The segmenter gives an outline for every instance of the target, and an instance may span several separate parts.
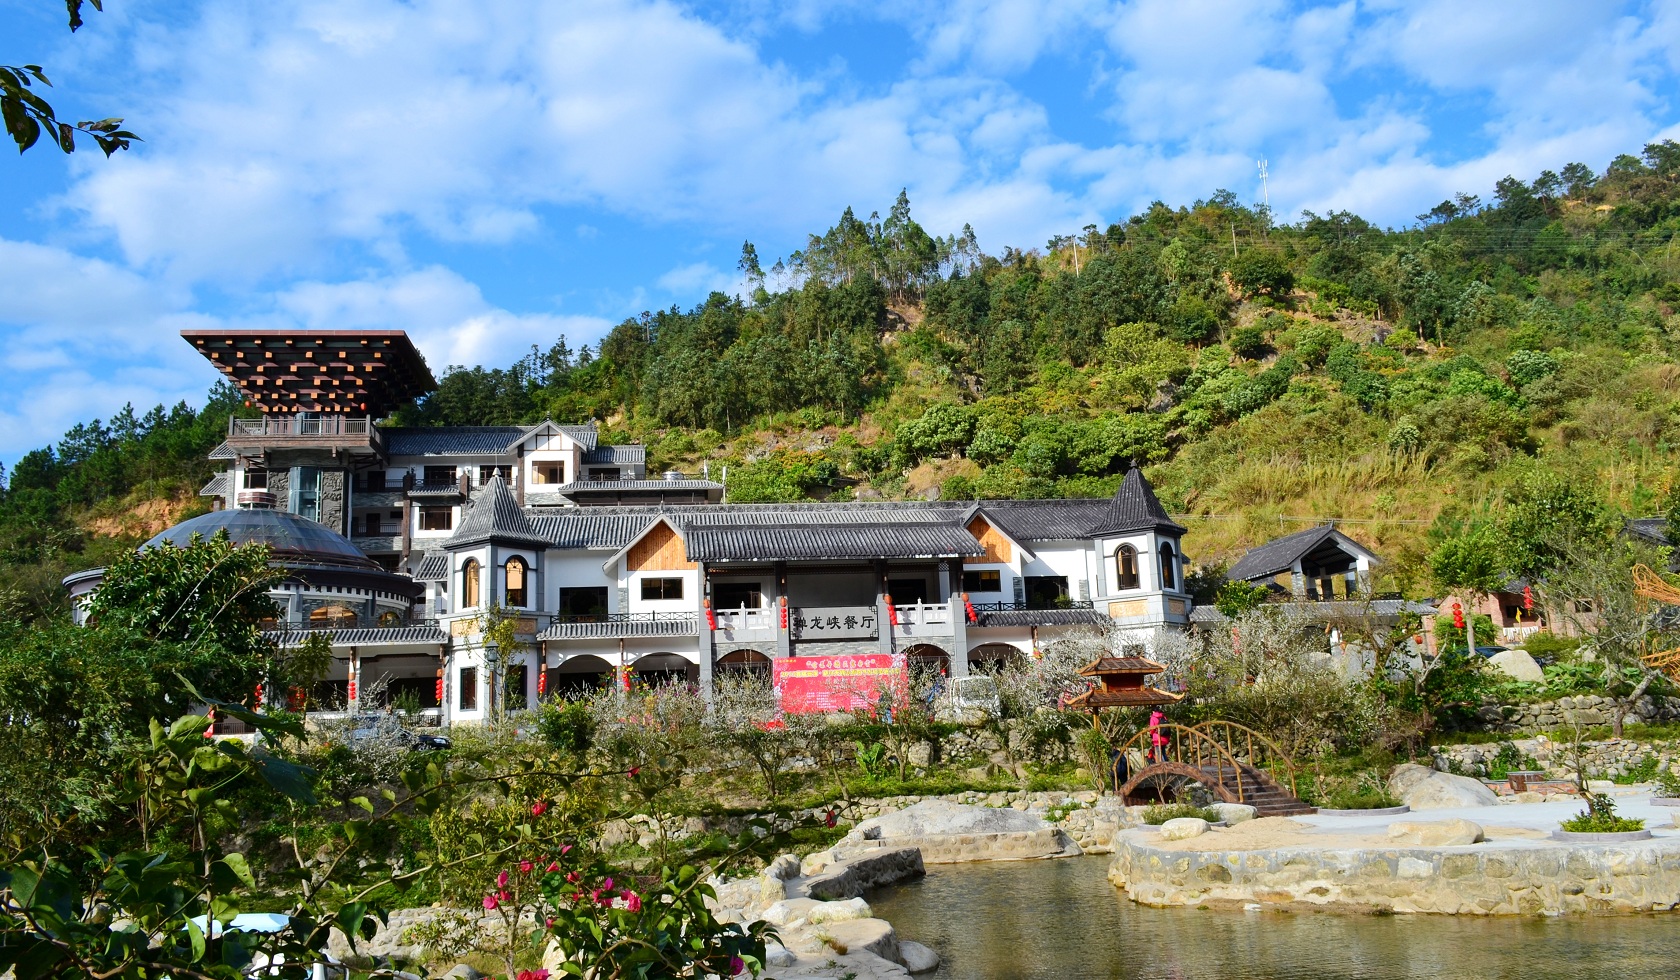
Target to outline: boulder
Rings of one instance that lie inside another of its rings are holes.
[[[1177,840],[1193,838],[1207,833],[1211,826],[1206,820],[1199,818],[1176,818],[1165,821],[1161,826],[1160,837],[1164,840]]]
[[[924,800],[904,809],[861,822],[852,834],[865,839],[891,839],[950,835],[1006,833],[1049,829],[1050,825],[1039,817],[1005,807],[968,806],[941,800]],[[868,837],[871,830],[880,832],[877,838]]]
[[[458,964],[443,975],[444,980],[482,980],[484,975],[468,964]]]
[[[774,859],[767,867],[764,873],[766,877],[782,880],[786,880],[798,877],[801,872],[802,862],[798,855],[790,854],[783,854]]]
[[[1458,846],[1477,843],[1485,839],[1482,826],[1463,818],[1443,821],[1403,821],[1390,824],[1387,830],[1387,837],[1394,843],[1429,847]]]
[[[1234,825],[1254,819],[1257,813],[1256,807],[1245,803],[1212,803],[1209,807],[1218,813],[1222,821],[1229,825]]]
[[[897,938],[893,926],[885,920],[873,918],[864,918],[826,924],[816,931],[831,941],[837,952],[841,949],[851,952],[866,951],[892,962],[898,962],[900,957]]]
[[[1415,811],[1447,808],[1498,805],[1498,796],[1478,779],[1446,773],[1409,763],[1398,766],[1388,781],[1388,791]]]
[[[821,902],[814,904],[806,913],[806,920],[811,924],[829,923],[871,918],[873,914],[871,908],[864,899],[858,897],[841,901]]]
[[[861,896],[865,891],[922,876],[925,872],[921,851],[914,847],[900,847],[891,849],[866,851],[855,857],[843,860],[838,857],[818,875],[806,879],[800,884],[803,893],[817,899],[835,901]]]
[[[1487,659],[1488,665],[1515,680],[1526,682],[1543,682],[1545,678],[1542,669],[1530,654],[1521,649],[1509,649],[1496,653]]]
[[[914,974],[935,970],[940,962],[940,958],[934,950],[920,943],[900,940],[899,945],[900,960],[908,971]]]
[[[766,942],[766,948],[765,965],[769,967],[781,967],[793,965],[797,960],[797,956],[785,947],[775,942]]]
[[[813,899],[805,898],[796,898],[776,902],[764,910],[759,918],[775,926],[793,926],[806,921],[811,910],[820,905],[825,904]]]

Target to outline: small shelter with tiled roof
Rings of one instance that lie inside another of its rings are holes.
[[[1069,701],[1068,708],[1095,712],[1105,708],[1161,706],[1178,702],[1183,696],[1151,687],[1147,682],[1148,677],[1166,671],[1165,666],[1147,658],[1136,656],[1099,658],[1079,671],[1082,676],[1093,678],[1098,685]]]

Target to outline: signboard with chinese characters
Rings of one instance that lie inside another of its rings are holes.
[[[856,639],[866,639],[878,636],[878,612],[875,606],[842,606],[838,607],[794,607],[789,610],[789,628],[791,638],[797,641]]]
[[[793,657],[778,659],[773,664],[773,681],[780,694],[784,713],[840,712],[877,706],[883,692],[902,686],[907,675],[904,657],[885,654],[867,654],[826,657]]]

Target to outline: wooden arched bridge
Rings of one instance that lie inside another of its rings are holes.
[[[1286,816],[1317,812],[1296,795],[1296,773],[1293,761],[1270,740],[1248,728],[1231,722],[1211,721],[1192,726],[1166,724],[1142,730],[1120,747],[1115,767],[1117,793],[1128,806],[1175,799],[1192,783],[1200,784],[1221,801],[1254,805],[1258,816]]]

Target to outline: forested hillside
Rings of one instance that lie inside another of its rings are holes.
[[[1580,162],[1430,207],[1410,229],[1385,231],[1350,213],[1309,214],[1286,226],[1224,192],[1178,209],[1159,203],[1123,222],[1057,237],[1041,248],[982,255],[970,230],[936,238],[918,226],[903,195],[884,219],[844,213],[837,225],[766,270],[749,243],[740,270],[756,287],[749,302],[716,293],[691,310],[671,309],[624,321],[597,345],[571,348],[564,338],[508,367],[449,368],[435,394],[401,413],[406,424],[485,424],[599,418],[609,439],[647,441],[652,469],[728,466],[731,500],[787,500],[826,495],[1004,497],[1109,494],[1130,460],[1145,465],[1167,504],[1191,529],[1187,553],[1210,566],[1308,519],[1335,518],[1388,557],[1391,584],[1423,595],[1433,588],[1425,556],[1442,542],[1483,527],[1514,534],[1510,516],[1566,506],[1607,519],[1660,512],[1680,470],[1680,248],[1680,144],[1665,142],[1613,160],[1601,175]],[[8,605],[36,611],[50,605],[43,584],[104,546],[88,522],[150,497],[194,490],[235,399],[220,389],[202,413],[182,407],[80,427],[19,463],[0,502],[0,554]]]

